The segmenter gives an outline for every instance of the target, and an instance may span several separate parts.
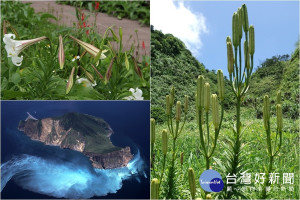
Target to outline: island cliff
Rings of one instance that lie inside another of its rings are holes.
[[[78,151],[89,157],[92,163],[95,168],[106,169],[118,168],[126,166],[133,157],[129,146],[124,148],[114,146],[110,140],[110,137],[113,132],[108,123],[107,123],[102,119],[90,115],[77,113],[69,113],[62,116],[47,118],[39,120],[29,117],[25,120],[20,121],[18,129],[23,132],[33,140],[37,140],[49,145],[53,145]]]

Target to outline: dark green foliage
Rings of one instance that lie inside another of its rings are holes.
[[[120,147],[117,147],[112,144],[108,136],[112,131],[107,123],[103,119],[88,115],[84,114],[76,113],[69,113],[59,117],[53,118],[60,121],[60,125],[67,131],[69,130],[68,136],[62,141],[62,145],[65,146],[73,145],[80,141],[85,141],[85,147],[84,151],[86,152],[99,153],[103,153],[115,151],[121,149]]]
[[[169,87],[174,86],[177,92],[177,100],[183,102],[184,100],[184,95],[188,95],[190,100],[190,105],[194,105],[196,86],[196,80],[199,75],[203,75],[207,78],[205,81],[210,83],[212,93],[217,93],[217,79],[215,71],[206,70],[203,64],[199,63],[192,55],[190,51],[185,47],[184,43],[177,38],[170,34],[165,34],[152,28],[151,37],[151,62],[152,66],[151,75],[151,101],[152,107],[151,112],[153,118],[155,118],[159,123],[165,117],[161,113],[159,107],[165,108],[165,97],[169,92]],[[233,105],[230,103],[233,98],[231,94],[225,92],[225,100],[224,104],[226,109]],[[188,114],[188,120],[193,119],[195,115],[195,106],[190,106]],[[225,90],[229,92],[229,85],[227,80],[225,80]]]
[[[251,82],[251,86],[249,90],[248,97],[245,98],[243,105],[253,107],[256,111],[256,117],[261,119],[262,115],[262,100],[263,96],[267,94],[272,97],[271,102],[275,101],[276,93],[279,90],[281,90],[283,103],[283,112],[284,116],[289,118],[296,119],[299,115],[299,48],[297,48],[289,60],[289,55],[278,56],[274,56],[265,60],[257,69],[252,78]],[[272,113],[274,114],[275,110],[273,108]]]
[[[150,26],[150,1],[129,1],[131,2],[124,0],[126,1],[97,1],[100,2],[99,11],[105,13],[118,17],[118,19],[126,18],[134,20],[138,20],[141,24]],[[89,1],[70,0],[72,1],[57,1],[57,3],[76,6],[79,7],[83,7],[92,11],[94,10],[95,6],[95,2]]]

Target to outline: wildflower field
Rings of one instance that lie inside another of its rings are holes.
[[[138,32],[134,35],[130,36],[131,40],[123,41],[123,32],[122,27],[112,28],[113,24],[107,28],[103,35],[98,34],[96,23],[89,23],[88,18],[94,18],[95,22],[101,5],[99,2],[90,2],[90,12],[86,11],[83,7],[76,7],[73,14],[76,18],[72,27],[62,26],[55,22],[60,20],[55,16],[49,13],[35,13],[28,3],[27,4],[15,2],[1,2],[3,43],[1,50],[2,55],[1,60],[1,93],[2,99],[71,99],[119,100],[134,99],[138,100],[149,99],[150,58],[146,53],[144,41],[138,39]],[[131,47],[125,48],[125,43]]]

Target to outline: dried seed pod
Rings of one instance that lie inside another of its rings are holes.
[[[243,17],[242,15],[243,21],[242,19],[243,23],[241,24],[243,24],[243,28],[245,32],[248,32],[249,23],[248,22],[248,15],[247,8],[245,4],[243,4],[242,7],[242,11]]]
[[[181,118],[181,102],[179,101],[177,101],[176,106],[176,122],[179,122]]]
[[[197,81],[197,106],[198,108],[202,108],[204,105],[204,93],[203,95],[204,88],[204,77],[201,75],[199,75]]]
[[[234,69],[234,62],[233,49],[232,44],[231,42],[227,42],[227,62],[228,60],[227,65],[229,74],[232,74]]]
[[[151,182],[151,199],[159,199],[159,189],[158,191],[159,187],[159,180],[157,178],[153,178]]]
[[[248,44],[246,40],[244,42],[244,57],[246,64],[246,68],[249,69],[250,69],[250,60],[249,56],[250,54],[249,53]]]
[[[193,168],[189,168],[188,170],[188,174],[189,182],[190,190],[192,198],[193,199],[195,199],[196,189],[195,176]]]
[[[281,132],[283,127],[283,121],[282,112],[282,108],[281,104],[277,104],[276,107],[277,123],[277,128],[279,132]]]
[[[255,51],[255,36],[254,27],[252,24],[249,28],[249,51],[250,55],[253,55]]]
[[[212,114],[213,122],[215,129],[218,129],[219,127],[219,111],[218,106],[219,106],[218,102],[218,98],[216,94],[212,94],[211,96],[212,108]]]
[[[166,114],[169,116],[171,112],[170,101],[170,96],[168,95],[166,95]]]
[[[281,93],[280,89],[277,93],[276,105],[277,104],[281,104]]]
[[[233,15],[232,22],[232,39],[234,47],[237,48],[237,46],[238,46],[240,42],[238,41],[240,41],[239,38],[239,17],[237,12],[236,11]]]
[[[155,119],[153,118],[150,119],[151,131],[150,129],[151,133],[150,131],[151,135],[151,144],[154,144],[155,142]]]
[[[208,112],[210,107],[210,87],[209,83],[205,83],[204,88],[204,107],[206,112]]]
[[[263,109],[263,113],[264,127],[267,131],[268,130],[270,117],[270,106],[269,99],[268,95],[266,95],[264,96]]]
[[[167,153],[168,143],[167,130],[165,129],[163,129],[162,134],[162,152],[165,156]]]
[[[218,88],[220,100],[222,101],[224,100],[225,90],[224,82],[224,78],[222,70],[219,69],[217,73],[217,76]]]
[[[187,115],[188,109],[188,103],[189,99],[188,101],[188,97],[189,96],[185,95],[184,107],[184,111]]]

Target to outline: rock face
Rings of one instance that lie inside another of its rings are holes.
[[[49,145],[53,145],[78,151],[89,157],[94,167],[102,169],[109,169],[122,167],[126,166],[133,157],[130,150],[130,147],[123,148],[114,146],[110,141],[110,137],[113,132],[109,125],[103,119],[85,114],[75,113],[69,113],[59,117],[55,117],[38,120],[32,118],[28,118],[19,122],[19,130],[22,131],[33,140],[37,140]]]

